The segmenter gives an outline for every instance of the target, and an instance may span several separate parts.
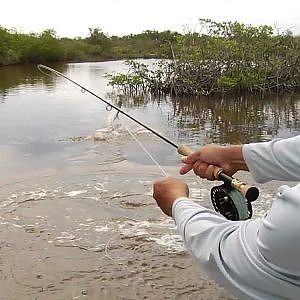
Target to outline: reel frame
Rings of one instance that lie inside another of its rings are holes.
[[[223,185],[216,186],[211,189],[211,200],[215,211],[219,213],[229,220],[234,221],[246,220],[251,218],[253,212],[251,202],[244,197],[242,193],[225,184],[221,184]]]

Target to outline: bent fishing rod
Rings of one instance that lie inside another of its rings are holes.
[[[222,180],[224,184],[212,188],[211,193],[211,197],[213,205],[216,211],[220,213],[228,219],[233,220],[244,220],[252,217],[252,209],[251,202],[257,199],[259,195],[259,191],[257,188],[224,173],[221,168],[215,175],[216,180]],[[108,108],[114,109],[136,123],[148,130],[167,143],[177,149],[177,152],[182,155],[187,156],[194,152],[186,145],[182,144],[178,145],[153,129],[127,113],[115,105],[104,99],[85,87],[58,71],[45,65],[39,64],[37,67],[42,73],[49,76],[49,73],[45,72],[44,69],[67,80],[77,86],[80,87],[82,92],[87,92],[106,104]]]

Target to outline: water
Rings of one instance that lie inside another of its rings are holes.
[[[178,175],[180,159],[175,149],[140,127],[123,117],[112,123],[116,113],[107,111],[104,104],[62,78],[43,76],[34,65],[0,67],[0,226],[2,259],[1,270],[3,279],[0,288],[8,299],[39,298],[42,290],[46,299],[78,298],[83,292],[94,293],[97,300],[101,294],[119,293],[126,298],[134,298],[131,292],[153,297],[153,291],[159,290],[157,297],[182,299],[177,295],[192,295],[206,299],[233,299],[219,287],[207,281],[205,277],[195,277],[195,268],[189,256],[183,254],[184,248],[173,221],[162,214],[152,198],[152,183],[163,174],[132,139],[122,124],[130,128],[168,174]],[[115,71],[126,71],[126,67],[122,61],[110,62],[70,64],[52,66],[102,97],[112,102],[178,144],[185,143],[193,147],[208,143],[233,144],[268,140],[277,137],[287,137],[299,134],[300,129],[299,118],[300,96],[273,97],[263,100],[253,97],[218,99],[178,99],[167,97],[124,97],[107,85],[105,74]],[[209,196],[211,187],[216,183],[197,179],[192,173],[183,177],[189,183],[191,196],[202,205],[211,207]],[[260,186],[261,198],[253,203],[255,217],[260,216],[272,205],[278,184],[272,183]],[[251,181],[251,177],[246,173],[239,173],[243,180]],[[141,283],[141,279],[150,281],[152,285]]]
[[[91,180],[101,172],[114,176],[121,166],[125,168],[108,189],[107,197],[113,197],[114,192],[126,193],[127,185],[124,185],[124,191],[120,191],[120,181],[135,182],[136,178],[142,179],[150,175],[147,190],[151,189],[151,181],[163,176],[164,172],[156,166],[122,126],[126,125],[139,139],[159,164],[171,175],[178,175],[180,159],[174,148],[121,115],[113,122],[115,111],[108,111],[105,104],[64,79],[56,76],[44,76],[33,64],[0,68],[0,117],[1,121],[0,134],[0,186],[8,185],[12,194],[16,182],[27,182],[23,188],[30,191],[35,180],[48,177],[52,183],[51,188],[56,189],[55,181],[58,177],[64,182],[65,192],[76,190],[77,182],[84,182],[87,186]],[[126,72],[127,68],[123,61],[67,64],[52,66],[105,99],[112,102],[130,114],[178,144],[185,143],[195,148],[207,143],[232,144],[265,141],[278,137],[283,138],[300,134],[300,95],[278,96],[274,95],[264,99],[253,96],[201,99],[195,99],[146,96],[126,97],[110,87],[104,74],[115,72]],[[261,193],[261,201],[255,202],[257,215],[262,215],[271,204],[276,188],[271,184],[260,188],[266,188],[265,194]],[[199,201],[209,202],[209,193],[202,197],[196,190],[200,188],[209,191],[210,183],[203,181],[199,182],[192,174],[186,179],[197,186],[192,189]]]
[[[43,76],[34,65],[4,67],[0,69],[0,113],[1,125],[0,129],[1,173],[0,178],[25,173],[34,169],[61,169],[76,157],[85,156],[95,146],[91,141],[81,142],[87,137],[108,126],[112,113],[108,113],[105,105],[62,78]],[[106,99],[112,101],[137,118],[177,143],[184,143],[195,146],[211,142],[225,144],[265,141],[275,137],[287,137],[299,134],[300,126],[299,117],[300,95],[279,97],[275,95],[264,100],[257,97],[243,97],[223,99],[178,99],[166,97],[160,99],[153,97],[144,98],[138,97],[133,98],[123,97],[109,87],[105,74],[115,71],[127,71],[123,61],[110,62],[70,64],[54,66],[60,71]],[[154,137],[148,136],[144,141],[156,157],[164,164],[173,164],[177,162],[176,152],[163,142]],[[122,145],[125,158],[147,164],[151,163],[148,158],[136,148],[127,136]],[[133,127],[136,125],[124,120],[128,124]]]

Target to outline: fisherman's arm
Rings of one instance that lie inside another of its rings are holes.
[[[210,255],[218,249],[218,245],[223,236],[235,229],[238,226],[239,222],[235,222],[229,221],[219,214],[210,209],[204,208],[188,198],[188,188],[186,184],[179,180],[169,177],[170,178],[165,178],[154,183],[154,191],[153,195],[158,205],[166,215],[173,217],[177,225],[179,232],[181,235],[187,248],[202,266],[211,270],[214,266],[209,266]]]
[[[208,209],[199,205],[190,199],[186,198],[180,198],[173,202],[172,211],[172,216],[176,223],[178,230],[184,241],[186,247],[197,260],[200,265],[208,271],[211,272],[215,271],[215,261],[211,260],[214,253],[218,251],[221,241],[223,237],[235,230],[240,222],[233,222],[226,219],[221,215],[210,209]]]
[[[257,182],[261,182],[263,183],[272,180],[295,181],[300,181],[300,135],[286,139],[277,139],[269,142],[265,142],[248,144],[243,146],[243,154],[246,163],[252,175]]]

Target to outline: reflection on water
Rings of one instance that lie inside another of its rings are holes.
[[[105,105],[87,93],[82,93],[79,89],[62,78],[50,76],[46,76],[38,71],[35,65],[19,65],[0,68],[0,149],[2,154],[0,160],[2,170],[14,172],[16,165],[37,166],[41,167],[47,164],[63,167],[65,163],[73,160],[69,157],[79,157],[88,153],[93,153],[94,141],[83,138],[94,135],[97,130],[109,126],[110,118]],[[120,95],[107,85],[106,73],[126,71],[126,66],[122,60],[113,62],[67,64],[53,66],[58,70],[97,94],[119,106],[127,112],[177,143],[186,143],[192,145],[200,145],[211,142],[224,144],[231,143],[243,143],[269,140],[274,137],[287,137],[299,134],[300,130],[299,112],[300,104],[300,95],[278,97],[275,95],[263,100],[257,97],[245,97],[222,99],[185,99],[145,95],[129,96]],[[155,137],[149,135],[142,137],[143,142],[150,144],[154,156],[161,156],[164,161],[174,162],[169,151],[165,152],[166,145]],[[128,148],[129,136],[118,137],[118,145],[124,149]],[[75,143],[71,140],[80,141]]]
[[[0,101],[4,102],[6,98],[11,94],[32,87],[34,88],[38,86],[41,89],[46,89],[51,91],[55,88],[56,78],[52,76],[41,76],[41,74],[38,70],[35,65],[27,64],[29,65],[15,66],[8,66],[0,68]],[[56,68],[61,72],[65,72],[67,65],[57,65]]]
[[[149,104],[153,105],[153,104],[161,106],[164,105],[170,105],[170,97],[165,95],[161,95],[141,94],[131,94],[133,95],[120,94],[115,90],[111,91],[113,92],[108,92],[106,95],[106,99],[110,99],[108,100],[115,102],[113,103],[121,109],[124,105],[125,110],[127,108],[144,108],[148,106]]]
[[[274,137],[285,137],[292,136],[299,133],[300,125],[299,111],[300,105],[300,95],[278,96],[274,96],[264,99],[252,96],[227,99],[201,99],[197,100],[191,99],[175,99],[172,101],[173,111],[173,115],[170,121],[173,127],[181,128],[182,132],[182,139],[186,139],[185,135],[188,134],[195,143],[197,135],[191,136],[190,132],[198,131],[205,135],[209,143],[210,142],[225,144],[245,143],[263,141],[269,140]]]
[[[118,107],[126,109],[132,108],[144,109],[151,105],[153,115],[157,114],[159,109],[161,115],[163,124],[165,116],[169,127],[172,128],[171,136],[179,142],[195,144],[210,143],[230,144],[256,142],[269,140],[275,137],[285,138],[299,134],[300,130],[300,95],[271,95],[263,99],[258,96],[243,96],[219,99],[217,98],[184,98],[164,96],[142,95],[119,95],[115,92],[107,93],[106,97],[115,103]]]

